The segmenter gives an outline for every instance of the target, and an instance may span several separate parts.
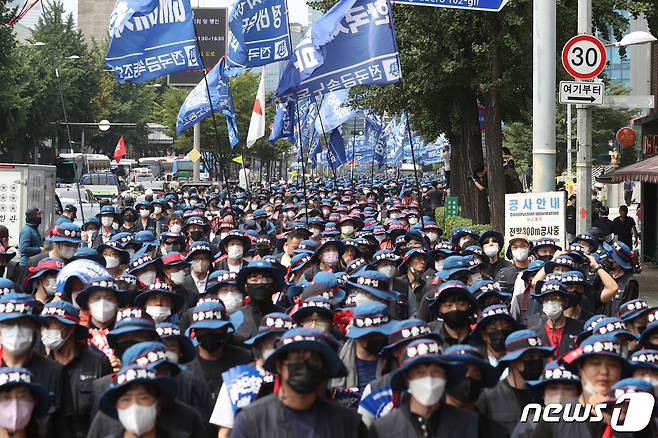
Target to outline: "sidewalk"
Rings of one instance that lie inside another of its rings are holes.
[[[658,306],[658,266],[653,264],[643,264],[641,274],[634,274],[639,283],[640,291],[640,297],[646,300],[650,306]]]

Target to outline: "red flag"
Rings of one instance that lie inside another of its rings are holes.
[[[122,135],[118,141],[116,146],[115,148],[114,155],[113,157],[116,162],[119,163],[121,158],[125,156],[127,153],[124,137]]]

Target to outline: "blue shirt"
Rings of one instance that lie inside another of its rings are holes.
[[[357,357],[356,359],[356,363],[358,379],[358,384],[360,392],[363,392],[364,388],[373,380],[376,378],[376,373],[377,369],[378,361],[377,359],[368,361],[369,360],[362,360]]]

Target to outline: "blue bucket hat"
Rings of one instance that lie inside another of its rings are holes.
[[[645,329],[640,335],[640,337],[639,341],[640,345],[647,345],[650,337],[654,333],[658,332],[658,320],[653,319],[655,320],[654,321],[649,323]]]
[[[179,362],[184,364],[193,360],[196,356],[196,350],[191,340],[182,334],[178,325],[167,322],[164,322],[156,324],[156,331],[158,335],[163,341],[167,339],[175,339],[178,343],[180,351]]]
[[[379,354],[390,356],[393,351],[402,346],[416,339],[423,338],[433,339],[440,342],[441,338],[439,334],[433,333],[431,328],[426,321],[418,319],[407,319],[403,320],[395,320],[388,336],[388,343]]]
[[[294,328],[285,332],[277,342],[275,350],[265,361],[264,366],[265,370],[272,372],[276,372],[276,362],[284,358],[289,351],[297,351],[302,350],[317,352],[323,359],[323,370],[324,368],[326,378],[343,377],[347,375],[347,370],[344,364],[337,354],[338,342],[328,333],[313,329],[299,328]]]
[[[5,323],[9,321],[14,321],[20,319],[27,319],[35,322],[40,325],[46,325],[47,321],[41,316],[39,314],[37,309],[38,303],[29,295],[21,293],[11,293],[0,296],[0,322]]]
[[[580,344],[580,346],[565,355],[561,360],[573,371],[578,371],[578,367],[581,362],[588,357],[593,356],[605,356],[618,359],[622,365],[624,371],[629,371],[630,365],[623,356],[623,348],[621,342],[613,335],[591,335]]]
[[[365,270],[369,268],[368,262],[363,258],[357,258],[346,264],[345,271],[350,275],[354,275]]]
[[[545,262],[541,260],[535,260],[531,262],[530,262],[527,268],[523,271],[522,276],[522,278],[525,282],[531,274],[535,274],[545,266]]]
[[[302,301],[312,297],[318,296],[327,299],[334,306],[336,306],[345,299],[346,294],[344,290],[341,289],[337,278],[335,274],[330,272],[320,271],[314,275],[313,281],[305,285],[300,297]]]
[[[606,316],[602,314],[597,314],[589,318],[583,325],[583,331],[578,335],[577,340],[577,344],[581,344],[586,338],[592,335],[592,331],[596,324],[602,320],[606,318]]]
[[[626,270],[633,270],[633,262],[631,254],[631,249],[627,245],[622,242],[615,241],[611,244],[605,243],[603,245],[609,257],[610,257],[619,265]]]
[[[405,346],[400,365],[391,375],[391,381],[390,385],[393,390],[398,391],[406,389],[408,384],[406,378],[407,371],[417,365],[428,364],[434,363],[445,370],[447,377],[447,381],[449,386],[453,385],[461,381],[464,377],[466,369],[464,365],[450,361],[440,354],[441,350],[440,344],[434,339],[421,338],[412,341]]]
[[[437,256],[441,255],[446,258],[452,256],[456,256],[460,254],[455,250],[454,245],[450,242],[445,241],[441,241],[436,244],[434,249],[430,251],[429,256],[431,260],[435,260]]]
[[[55,226],[49,231],[49,235],[46,239],[47,241],[55,243],[68,243],[78,245],[81,243],[81,229],[77,224],[68,222]]]
[[[577,234],[574,238],[571,243],[576,243],[579,241],[584,241],[588,243],[592,246],[592,250],[591,251],[592,253],[598,250],[598,246],[599,246],[597,239],[594,238],[592,234],[588,232],[589,233],[583,233]]]
[[[149,254],[141,250],[134,254],[130,261],[128,273],[133,274],[138,271],[146,268],[150,266],[155,267],[159,272],[162,267],[162,260],[158,257],[159,258],[154,258]]]
[[[174,292],[169,284],[165,283],[161,280],[156,279],[154,283],[148,285],[146,290],[135,297],[134,302],[135,305],[141,307],[145,307],[147,302],[150,297],[158,295],[169,298],[172,303],[171,314],[174,315],[180,311],[184,304],[184,299],[183,295]]]
[[[385,249],[384,250],[380,250],[376,252],[373,256],[372,261],[372,265],[375,266],[379,263],[383,261],[387,261],[395,263],[396,265],[400,265],[401,257],[397,255],[394,251]]]
[[[43,386],[33,382],[34,378],[31,372],[25,368],[3,367],[0,370],[0,392],[4,392],[20,386],[27,387],[32,393],[36,400],[35,406],[32,414],[34,418],[39,418],[47,414],[51,406],[53,401],[47,389]]]
[[[553,273],[555,266],[565,266],[569,268],[569,271],[573,271],[577,269],[576,263],[574,262],[573,258],[568,255],[560,255],[552,260],[545,262],[544,269],[546,273]]]
[[[240,270],[236,278],[237,283],[242,292],[245,293],[244,286],[249,275],[256,272],[261,272],[269,274],[274,278],[275,284],[272,292],[274,293],[283,289],[285,285],[284,272],[276,267],[268,261],[261,259],[253,260]]]
[[[432,315],[437,315],[439,307],[441,302],[449,298],[456,297],[456,296],[462,298],[471,305],[471,309],[475,314],[479,309],[479,303],[469,291],[468,287],[462,281],[451,280],[438,285],[433,295],[427,295],[426,297],[429,301],[428,309]]]
[[[406,251],[399,265],[398,264],[398,269],[402,272],[406,272],[408,266],[411,260],[415,257],[420,257],[428,261],[428,256],[427,252],[422,249],[418,248],[413,248]]]
[[[119,253],[120,263],[123,264],[129,264],[130,260],[130,254],[123,246],[120,242],[113,240],[108,240],[107,242],[103,243],[96,248],[97,254],[102,254],[105,249],[111,249]]]
[[[117,338],[122,335],[127,333],[144,331],[149,332],[157,336],[157,334],[154,321],[144,309],[137,307],[124,307],[118,311],[114,327],[107,335],[108,343],[111,348],[115,349],[117,345]]]
[[[155,234],[151,231],[143,230],[134,234],[134,241],[141,245],[141,247],[156,247],[160,245],[160,241],[156,239]]]
[[[227,285],[237,286],[237,273],[223,270],[218,270],[220,271],[215,271],[210,274],[209,275],[206,289],[203,294],[213,294],[217,293],[220,288]]]
[[[489,280],[480,280],[475,282],[468,287],[469,291],[481,306],[484,301],[492,296],[494,296],[504,301],[512,297],[512,293],[501,289],[500,283]]]
[[[192,331],[198,329],[208,329],[210,330],[221,329],[226,327],[228,332],[233,332],[233,327],[230,321],[224,305],[221,301],[213,300],[209,300],[195,306],[192,310],[192,323],[187,329],[185,334],[189,337]]]
[[[119,215],[117,212],[115,207],[111,205],[105,205],[101,207],[100,212],[96,214],[96,216],[99,220],[100,221],[103,216],[112,216],[115,220],[119,220]]]
[[[471,272],[469,268],[468,260],[466,257],[458,256],[448,256],[444,261],[443,265],[443,269],[436,274],[443,280],[447,280],[453,275],[459,273],[465,273],[470,275]]]
[[[169,360],[166,355],[166,347],[164,343],[155,341],[138,342],[126,349],[121,358],[122,364],[131,365],[137,365],[149,369],[154,370],[163,365],[167,366],[171,371],[171,377],[174,377],[181,372],[181,367],[176,363]]]
[[[609,317],[603,319],[596,323],[592,329],[592,335],[611,335],[623,340],[632,341],[637,341],[640,336],[634,334],[627,330],[625,323],[621,319],[614,317]]]
[[[619,398],[626,394],[632,394],[645,393],[651,395],[646,397],[644,402],[640,402],[639,404],[650,403],[651,399],[654,401],[653,406],[654,410],[658,405],[658,401],[656,401],[656,391],[652,383],[640,378],[631,377],[620,380],[613,384],[611,389],[607,395],[607,399],[603,403],[610,405],[608,409],[616,405],[617,405]]]
[[[468,365],[474,365],[479,369],[482,375],[482,386],[486,388],[495,386],[499,381],[502,370],[493,367],[479,349],[471,345],[465,344],[458,344],[448,347],[443,354],[443,358],[448,361]]]
[[[538,250],[539,249],[545,247],[550,247],[556,250],[563,250],[559,245],[555,239],[548,237],[542,237],[537,239],[533,242],[532,249],[529,253],[536,255]]]
[[[481,316],[474,329],[472,330],[475,332],[480,332],[484,330],[485,325],[495,320],[501,319],[505,319],[511,322],[513,330],[519,330],[524,327],[516,321],[511,315],[507,305],[503,304],[495,304],[487,307],[482,310]]]
[[[128,246],[132,246],[136,249],[140,249],[141,245],[140,243],[136,242],[133,233],[127,232],[122,232],[116,234],[112,236],[111,241],[118,242],[123,249],[127,249]]]
[[[350,288],[362,290],[378,298],[389,302],[397,300],[398,296],[398,293],[392,290],[391,287],[390,278],[384,274],[377,271],[366,270],[357,273],[354,275],[349,277],[347,284]]]
[[[479,241],[479,234],[475,231],[471,229],[467,228],[456,228],[453,232],[451,239],[452,245],[458,245],[461,238],[466,236],[470,237],[474,241]]]
[[[290,272],[296,272],[301,269],[307,266],[309,262],[311,262],[314,260],[311,253],[304,252],[296,255],[292,257],[290,267]]]
[[[658,372],[658,350],[652,349],[642,349],[632,353],[629,358],[630,364],[635,370],[640,369],[650,369]]]
[[[124,391],[132,384],[139,383],[155,387],[159,395],[166,401],[173,401],[177,393],[177,384],[174,379],[166,377],[159,377],[153,369],[134,364],[123,366],[115,377],[114,382],[110,387],[101,397],[99,401],[99,410],[114,419],[118,419],[118,415],[116,407],[117,400]]]
[[[205,241],[198,241],[196,242],[192,242],[189,246],[188,250],[185,256],[185,260],[190,263],[192,257],[198,254],[205,254],[209,256],[211,260],[214,258],[214,254],[210,247],[210,243]]]
[[[388,308],[385,304],[373,301],[368,301],[356,306],[353,311],[353,318],[345,336],[351,339],[357,339],[373,333],[376,333],[388,336],[394,327],[394,323],[389,316],[388,312]]]
[[[267,336],[274,333],[282,334],[296,327],[297,325],[294,319],[286,313],[278,312],[274,312],[263,316],[261,318],[257,333],[253,336],[245,341],[244,342],[245,345],[253,346],[254,345]]]
[[[0,295],[4,295],[18,292],[16,289],[16,285],[13,281],[6,278],[0,278]]]
[[[305,299],[300,303],[298,309],[291,315],[296,322],[301,323],[304,318],[313,314],[316,313],[325,317],[332,321],[334,314],[334,307],[329,299],[320,296],[312,296]]]
[[[488,230],[481,234],[478,240],[479,246],[483,246],[486,240],[490,238],[492,238],[498,243],[500,248],[502,249],[504,245],[504,238],[502,234],[496,231],[492,230]]]
[[[294,255],[305,254],[314,254],[317,249],[320,245],[319,243],[313,240],[302,240],[298,246],[294,251]]]
[[[80,338],[86,340],[88,335],[88,327],[80,324],[79,310],[69,302],[64,300],[58,300],[56,301],[52,301],[44,305],[41,314],[41,316],[47,320],[51,318],[67,326],[75,326]]]
[[[76,302],[81,309],[88,310],[88,300],[91,293],[97,291],[109,291],[114,293],[118,300],[118,307],[123,307],[129,304],[131,300],[131,295],[121,291],[117,282],[112,276],[105,276],[103,277],[97,277],[90,280],[76,297]]]
[[[512,332],[507,338],[505,342],[505,346],[506,354],[499,359],[499,366],[507,366],[507,363],[513,361],[518,360],[524,353],[531,351],[538,351],[546,357],[550,357],[554,353],[555,349],[554,347],[544,346],[541,339],[535,330],[527,329]]]
[[[542,373],[539,379],[528,381],[527,384],[537,390],[542,391],[547,384],[552,383],[573,383],[578,387],[579,391],[583,388],[578,374],[571,371],[557,361],[551,361],[546,364]]]
[[[647,302],[643,299],[635,299],[629,301],[622,304],[621,305],[618,311],[618,315],[621,320],[625,322],[631,322],[635,319],[639,317],[656,309],[657,308],[650,308]]]
[[[566,290],[563,283],[556,281],[547,281],[538,284],[535,291],[531,293],[531,296],[541,302],[544,297],[551,295],[558,295],[566,299],[570,304],[576,299],[575,293],[570,292]]]

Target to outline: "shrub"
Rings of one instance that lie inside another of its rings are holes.
[[[470,228],[481,234],[485,231],[493,229],[490,224],[473,224],[472,219],[456,216],[445,218],[444,207],[438,207],[435,212],[435,219],[438,226],[444,230],[444,236],[448,237],[452,235],[454,229],[459,228]]]

